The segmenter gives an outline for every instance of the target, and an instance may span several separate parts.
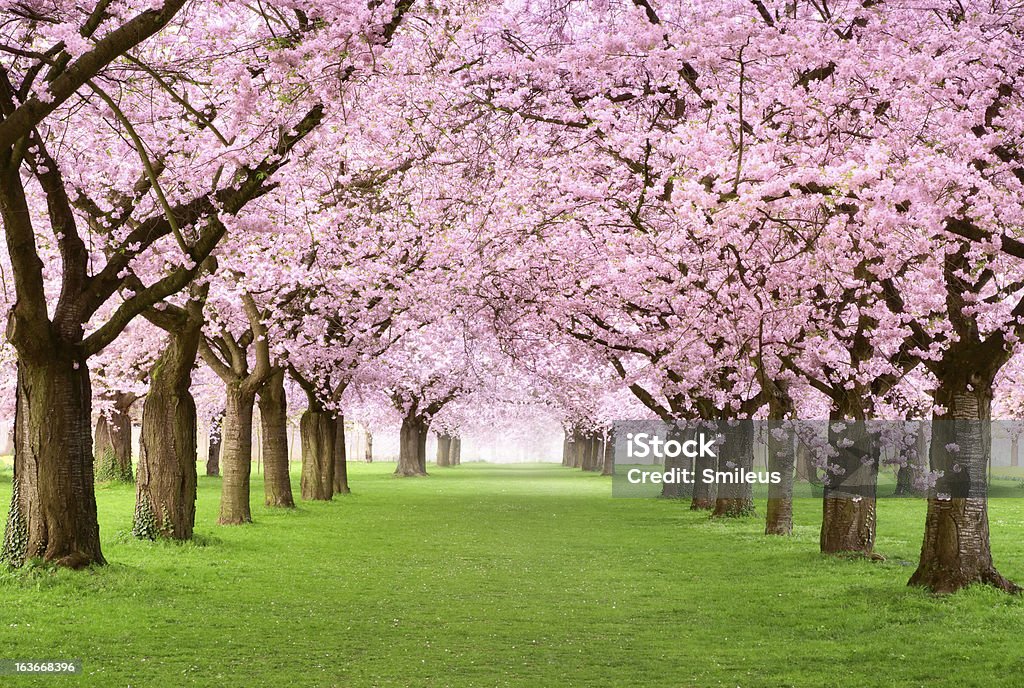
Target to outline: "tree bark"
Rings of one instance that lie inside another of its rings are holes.
[[[754,438],[753,422],[749,420],[741,420],[734,425],[724,422],[720,424],[720,430],[726,439],[719,456],[719,471],[733,471],[739,475],[742,471],[751,472],[753,468],[754,456],[753,452]],[[754,513],[753,485],[744,480],[733,483],[724,483],[717,486],[717,491],[712,518],[749,516]]]
[[[614,451],[616,438],[614,428],[608,428],[603,446],[602,469],[601,475],[610,476],[614,475]]]
[[[782,480],[777,484],[769,483],[766,516],[766,535],[788,535],[792,533],[793,517],[793,491],[795,456],[795,436],[791,429],[781,419],[769,423],[767,445],[767,467],[770,474],[776,472],[780,474]]]
[[[264,489],[266,506],[278,508],[295,508],[290,479],[290,465],[288,453],[287,422],[287,404],[284,386],[284,369],[275,369],[260,389],[258,395],[260,412],[264,469]]]
[[[834,415],[830,422],[829,433],[829,445],[839,454],[828,461],[839,467],[840,473],[830,474],[824,486],[822,524],[820,534],[820,551],[827,554],[848,552],[869,555],[873,552],[876,521],[876,495],[878,463],[878,447],[876,439],[867,429],[863,421],[843,422],[843,415]]]
[[[407,414],[403,419],[400,431],[400,444],[399,461],[394,475],[405,477],[420,476],[427,475],[425,468],[425,434],[427,430],[423,419],[413,414]]]
[[[235,382],[226,383],[226,408],[223,424],[221,462],[223,472],[220,514],[218,523],[222,525],[234,525],[252,522],[250,507],[250,478],[252,458],[253,414],[255,402],[255,393],[249,390],[249,386]]]
[[[100,414],[97,420],[94,441],[94,474],[97,481],[111,481],[134,482],[131,451],[131,433],[132,429],[130,409],[136,398],[135,394],[118,393],[111,396],[112,406],[108,414]]]
[[[334,450],[334,471],[333,490],[335,494],[350,494],[351,491],[348,480],[347,465],[347,452],[344,416],[339,413],[336,417],[336,430]]]
[[[18,500],[9,513],[0,559],[18,568],[29,558],[40,557],[61,566],[76,568],[105,563],[100,544],[94,487],[91,427],[91,388],[88,368],[83,357],[62,348],[43,356],[18,361],[14,477]]]
[[[135,514],[133,533],[136,537],[154,539],[158,534],[179,540],[190,540],[194,531],[197,476],[197,428],[196,405],[190,392],[191,372],[195,363],[203,324],[200,304],[192,302],[188,305],[189,318],[185,325],[169,334],[165,348],[151,370],[149,388],[143,407]]]
[[[935,403],[946,411],[933,417],[931,433],[930,463],[933,471],[942,471],[928,504],[920,562],[908,585],[924,587],[938,594],[951,593],[975,583],[988,584],[1008,592],[1019,593],[1021,589],[995,570],[991,552],[987,511],[987,472],[991,451],[991,419],[992,381],[995,374],[990,361],[975,361],[965,356],[941,375],[934,395]]]
[[[679,499],[692,498],[694,493],[694,483],[666,482],[662,485],[661,498]],[[689,471],[692,477],[695,459],[681,455],[665,458],[664,465],[666,471],[677,469]],[[694,430],[688,427],[682,428],[675,424],[668,426],[666,440],[676,440],[681,444],[694,437]]]
[[[915,421],[916,431],[916,439],[914,448],[906,453],[903,464],[897,470],[897,484],[893,496],[925,496],[926,492],[920,487],[921,477],[927,469],[925,458],[927,454],[928,443],[926,435],[926,423],[922,421]]]
[[[461,436],[457,435],[453,435],[451,440],[450,457],[450,466],[456,466],[461,465]]]
[[[332,499],[333,491],[336,427],[334,415],[311,401],[300,421],[300,429],[302,453],[301,493],[303,500],[328,501]]]
[[[208,449],[208,455],[206,467],[206,475],[210,477],[220,477],[220,456],[222,444],[222,426],[223,414],[220,414],[213,422],[209,430]]]
[[[440,467],[446,467],[451,465],[451,452],[452,436],[447,433],[437,433],[437,443],[436,464]]]
[[[694,460],[694,479],[690,509],[694,511],[713,511],[716,507],[717,487],[715,483],[703,481],[702,477],[706,469],[718,470],[718,458],[706,456],[697,456]]]
[[[373,437],[371,432],[367,428],[366,433],[366,439],[365,462],[368,463],[373,463]]]

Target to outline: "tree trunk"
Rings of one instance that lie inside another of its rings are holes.
[[[563,444],[561,465],[564,467],[570,467],[572,463],[572,451],[573,447],[571,439],[571,431],[566,429],[567,430],[563,430]]]
[[[450,465],[455,466],[461,465],[461,436],[457,435],[453,435],[451,440],[450,459]]]
[[[711,511],[716,508],[717,485],[713,482],[705,482],[702,478],[706,469],[718,470],[718,459],[713,457],[698,455],[694,460],[694,479],[690,509],[694,511],[707,510]]]
[[[400,444],[399,461],[394,475],[406,477],[426,475],[425,464],[425,457],[421,456],[421,435],[425,435],[426,430],[422,419],[409,413],[403,419],[400,431]],[[425,454],[425,437],[423,443],[423,454]]]
[[[132,482],[134,478],[131,457],[131,435],[132,427],[130,413],[130,408],[136,397],[131,394],[115,394],[111,400],[112,406],[107,414],[101,413],[97,420],[94,441],[94,473],[96,481],[111,481]]]
[[[796,443],[796,469],[797,479],[805,481],[812,485],[820,486],[821,482],[817,474],[817,469],[813,461],[810,448],[802,441],[797,436]]]
[[[872,554],[875,539],[877,474],[878,468],[878,446],[875,438],[867,429],[863,421],[842,422],[841,417],[832,417],[829,429],[829,445],[839,453],[828,461],[837,466],[840,473],[830,474],[824,486],[822,524],[820,534],[820,552],[825,553],[851,552],[866,555]]]
[[[206,467],[206,475],[210,477],[220,477],[220,456],[222,444],[223,418],[223,413],[219,413],[212,421],[208,433],[208,455]]]
[[[795,436],[791,429],[782,420],[769,423],[767,443],[767,468],[770,474],[778,472],[781,478],[779,483],[769,483],[766,517],[766,535],[788,535],[792,533],[793,517],[792,506],[795,457]]]
[[[222,525],[234,525],[252,522],[250,507],[250,479],[252,456],[254,393],[246,390],[240,383],[226,383],[226,407],[222,433],[222,452],[221,461],[223,472],[221,502],[218,523]]]
[[[335,494],[350,494],[351,491],[348,480],[347,467],[347,453],[344,416],[339,413],[336,418],[336,430],[334,450],[334,471],[333,490]]]
[[[437,436],[437,445],[436,462],[439,467],[446,467],[451,465],[451,452],[452,436],[447,433],[439,433]]]
[[[728,423],[720,423],[720,430],[726,439],[719,456],[719,471],[732,471],[739,476],[744,472],[752,472],[754,459],[753,449],[754,441],[753,421],[741,420],[733,426]],[[753,492],[753,485],[744,480],[733,483],[724,483],[717,486],[717,491],[712,518],[748,516],[754,513]]]
[[[14,422],[11,426],[6,434],[5,442],[3,451],[0,454],[7,456],[13,456],[14,452],[14,445],[15,441],[14,439],[15,433]]]
[[[373,438],[372,433],[368,430],[366,430],[366,444],[365,463],[373,463]]]
[[[661,498],[679,499],[692,498],[694,491],[694,483],[668,482],[662,483]],[[680,454],[673,457],[665,456],[664,465],[666,472],[676,469],[689,471],[692,477],[694,466],[694,459]],[[682,428],[675,424],[671,424],[668,429],[666,440],[676,440],[681,444],[693,438],[695,433],[691,428]]]
[[[261,423],[264,472],[265,506],[280,508],[295,508],[290,481],[290,463],[288,453],[287,422],[287,403],[284,386],[284,369],[277,369],[268,378],[258,393]]]
[[[908,585],[925,587],[936,593],[951,593],[975,583],[987,584],[1017,594],[1021,589],[997,572],[991,554],[987,511],[987,472],[991,451],[991,411],[993,370],[971,370],[969,356],[948,368],[948,374],[939,376],[939,383],[934,395],[935,403],[946,411],[933,417],[931,433],[930,463],[933,471],[942,471],[928,504],[920,563]]]
[[[614,463],[615,433],[614,428],[608,428],[603,447],[602,475],[606,476],[610,476],[614,475]]]
[[[336,422],[333,414],[311,403],[301,417],[300,428],[302,455],[301,494],[303,500],[328,501],[332,500],[335,452]]]
[[[201,312],[196,319],[169,335],[166,347],[151,370],[149,391],[144,401],[140,444],[135,515],[132,532],[136,537],[152,539],[160,535],[179,540],[191,540],[194,528],[197,479],[197,428],[196,405],[190,392],[191,374],[196,358],[202,325]]]
[[[20,567],[27,558],[40,557],[61,566],[76,568],[105,563],[100,544],[94,486],[91,428],[91,385],[86,361],[69,351],[57,350],[42,358],[18,363],[14,473],[15,500],[9,513],[0,559],[13,566]]]

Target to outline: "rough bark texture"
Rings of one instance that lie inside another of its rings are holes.
[[[820,552],[825,553],[855,553],[870,555],[874,549],[876,522],[876,493],[878,462],[878,447],[874,436],[868,432],[863,421],[851,422],[840,428],[842,416],[831,418],[829,433],[829,443],[839,454],[828,460],[840,467],[842,474],[830,475],[823,492],[823,516],[820,534]]]
[[[197,429],[196,406],[190,391],[191,374],[196,358],[202,325],[201,306],[189,304],[191,318],[187,324],[169,335],[166,347],[152,368],[150,387],[144,403],[137,482],[136,517],[132,532],[138,537],[151,538],[161,535],[180,540],[191,539],[194,530],[197,475]]]
[[[250,499],[250,478],[252,458],[253,418],[255,395],[246,385],[229,382],[226,386],[226,407],[222,430],[222,440],[221,463],[223,475],[220,513],[218,524],[233,525],[251,522]]]
[[[946,409],[944,414],[935,416],[932,425],[930,459],[932,470],[943,472],[928,503],[920,563],[908,585],[925,587],[938,594],[951,593],[975,583],[992,585],[1008,592],[1019,593],[1021,588],[1005,578],[995,569],[991,553],[987,512],[987,471],[991,450],[991,418],[992,382],[995,372],[982,361],[978,367],[971,366],[968,359],[939,377],[939,385],[934,395],[936,404]],[[954,452],[947,449],[951,444],[959,447]]]
[[[451,465],[451,452],[452,436],[447,433],[437,433],[437,441],[436,464],[440,467],[446,467]]]
[[[424,420],[418,416],[407,414],[403,419],[400,431],[399,461],[394,475],[405,477],[420,476],[427,475],[426,468],[425,445],[426,435],[428,428]]]
[[[133,394],[120,393],[113,396],[111,409],[106,413],[101,413],[97,420],[94,438],[94,474],[97,481],[111,481],[132,482],[134,478],[131,451],[132,444],[131,439],[132,426],[130,414],[130,409],[137,397]]]
[[[334,461],[334,447],[336,432],[336,423],[333,414],[311,403],[300,419],[300,430],[302,453],[301,495],[303,500],[331,501],[333,493]]]
[[[347,453],[344,416],[339,413],[336,418],[336,431],[334,449],[334,469],[333,490],[335,494],[350,494],[351,491],[348,480],[347,465]]]
[[[774,422],[769,424],[767,444],[767,466],[769,473],[778,472],[782,478],[779,484],[769,484],[766,514],[766,525],[765,534],[770,535],[788,535],[792,533],[793,517],[793,504],[792,500],[795,458],[795,439],[792,430],[781,422]]]
[[[91,386],[86,362],[67,351],[53,351],[49,357],[18,361],[14,477],[18,487],[17,506],[10,511],[6,531],[12,534],[0,554],[0,559],[14,566],[21,566],[27,558],[39,557],[62,566],[76,568],[105,563],[100,546],[94,487],[91,427]]]
[[[900,466],[897,472],[897,484],[894,492],[894,496],[914,496],[921,497],[926,495],[926,491],[920,487],[920,478],[927,469],[927,458],[928,442],[926,434],[927,424],[923,422],[917,422],[915,446],[912,451],[908,452],[904,464]]]
[[[450,456],[450,466],[456,466],[461,465],[461,437],[457,435],[453,435],[451,443]]]
[[[754,459],[753,451],[754,439],[753,423],[748,420],[741,420],[736,425],[721,424],[721,431],[726,440],[719,454],[719,471],[752,471]],[[717,486],[717,492],[712,517],[736,517],[754,514],[753,491],[753,484],[743,481],[734,483],[724,483]]]
[[[295,508],[290,479],[290,465],[288,451],[287,424],[287,405],[284,387],[284,369],[276,369],[268,378],[258,393],[262,434],[265,504],[270,507],[283,508]]]

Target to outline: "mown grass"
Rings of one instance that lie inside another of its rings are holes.
[[[84,676],[59,678],[3,677],[2,685],[186,686],[1020,686],[1023,674],[1024,600],[983,588],[940,599],[905,586],[919,550],[924,503],[919,500],[881,500],[877,542],[886,562],[825,558],[816,553],[820,501],[798,500],[794,537],[765,538],[759,518],[714,522],[665,500],[611,499],[609,479],[549,465],[470,465],[434,470],[427,479],[393,479],[390,464],[351,464],[354,494],[326,504],[303,504],[293,513],[254,508],[255,525],[229,528],[215,527],[219,481],[201,477],[196,544],[143,543],[129,539],[133,487],[107,484],[97,488],[107,567],[86,572],[36,570],[0,574],[0,658],[84,659]],[[999,568],[1008,576],[1024,582],[1024,499],[997,499],[991,505],[992,535]],[[0,482],[0,514],[9,501],[9,471]],[[261,492],[259,478],[254,483],[254,503]]]

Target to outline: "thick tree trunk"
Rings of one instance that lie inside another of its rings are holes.
[[[450,466],[456,466],[461,465],[461,436],[457,435],[453,435],[451,440],[450,457]]]
[[[425,468],[425,434],[427,430],[424,420],[414,415],[410,414],[403,418],[400,434],[399,462],[394,475],[406,477],[427,475]]]
[[[437,443],[436,464],[440,467],[446,467],[451,465],[451,452],[452,436],[447,433],[437,433]]]
[[[196,320],[169,335],[166,347],[152,368],[150,386],[143,407],[135,514],[133,533],[136,537],[154,539],[158,534],[180,540],[191,539],[194,530],[197,477],[197,428],[196,405],[190,392],[191,374],[196,358],[202,324],[201,315]]]
[[[572,449],[573,447],[571,439],[571,431],[566,429],[567,430],[563,430],[563,444],[561,465],[564,467],[570,467],[572,463]]]
[[[351,491],[348,480],[347,465],[347,453],[344,416],[339,413],[336,418],[336,430],[334,450],[334,471],[333,490],[335,494],[350,494]]]
[[[614,475],[614,451],[616,438],[615,437],[615,432],[613,428],[609,428],[606,435],[603,447],[602,466],[602,475],[607,476]]]
[[[333,494],[336,424],[333,414],[311,403],[300,419],[300,428],[302,455],[301,495],[303,500],[330,501]]]
[[[94,486],[91,428],[91,385],[86,361],[69,352],[57,351],[44,358],[29,361],[21,360],[18,365],[14,475],[16,498],[9,513],[0,559],[14,566],[21,566],[27,558],[40,557],[61,566],[76,568],[105,563],[100,544]]]
[[[834,417],[829,426],[829,444],[839,454],[829,459],[830,464],[837,465],[841,473],[829,475],[823,491],[823,516],[820,534],[820,552],[825,553],[838,553],[847,552],[871,555],[874,546],[876,519],[876,496],[878,461],[878,447],[876,439],[867,429],[863,421],[843,423],[842,419]]]
[[[127,394],[117,394],[112,400],[112,406],[107,414],[100,414],[97,420],[94,441],[94,474],[97,481],[110,481],[133,482],[133,472],[131,450],[131,435],[132,427],[130,413],[130,407],[137,397]]]
[[[752,420],[741,420],[736,424],[722,423],[720,429],[726,440],[719,455],[719,471],[732,471],[740,477],[743,471],[752,473],[754,458],[754,433]],[[712,517],[733,517],[746,516],[754,514],[753,485],[743,480],[732,483],[724,483],[717,486],[717,492]]]
[[[220,458],[222,443],[223,421],[223,413],[220,413],[214,418],[208,431],[208,456],[206,466],[206,475],[210,477],[220,477]]]
[[[781,421],[769,423],[767,443],[767,467],[769,474],[777,472],[781,478],[779,483],[769,483],[766,517],[766,535],[788,535],[792,533],[793,517],[793,491],[795,456],[795,439],[793,431]]]
[[[946,410],[944,414],[935,416],[932,423],[930,458],[932,471],[942,471],[928,504],[920,563],[908,585],[925,587],[936,593],[951,593],[975,583],[988,584],[1009,592],[1020,593],[1020,588],[1005,578],[995,569],[991,553],[987,512],[987,472],[991,451],[991,411],[993,371],[975,372],[961,360],[944,376],[939,376],[939,383],[934,395],[936,404]]]
[[[250,507],[250,479],[252,456],[254,393],[248,391],[239,383],[227,383],[226,388],[226,407],[222,430],[222,441],[221,462],[223,474],[219,524],[232,525],[252,522]]]
[[[295,508],[290,481],[290,465],[288,451],[287,424],[287,404],[284,386],[284,369],[278,369],[271,374],[258,393],[262,434],[265,504],[270,507],[283,508]]]

